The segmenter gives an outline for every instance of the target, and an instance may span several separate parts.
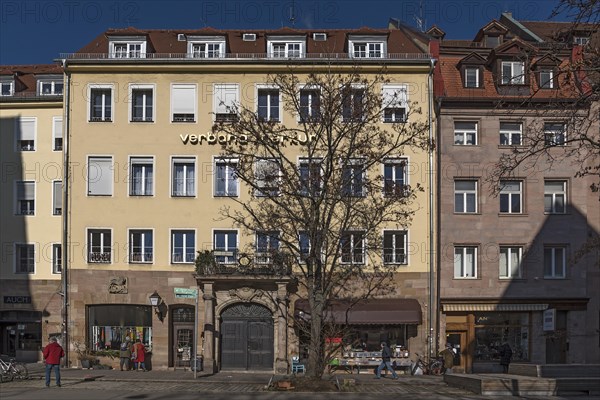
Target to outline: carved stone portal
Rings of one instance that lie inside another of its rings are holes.
[[[239,298],[241,301],[248,302],[252,301],[252,299],[262,297],[263,294],[262,291],[248,287],[241,287],[243,288],[233,289],[229,291],[229,294],[232,298],[235,297]]]
[[[122,276],[118,276],[111,279],[109,285],[108,291],[112,294],[128,294],[127,278]]]

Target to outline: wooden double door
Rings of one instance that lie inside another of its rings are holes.
[[[257,304],[247,303],[235,305],[225,310],[221,316],[221,369],[264,370],[272,370],[274,359],[274,328],[272,314],[266,307]]]

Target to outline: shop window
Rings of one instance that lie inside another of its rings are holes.
[[[89,348],[95,351],[108,349],[113,350],[118,350],[122,342],[129,338],[132,343],[138,339],[142,341],[150,352],[152,349],[152,315],[151,306],[141,305],[95,305],[87,307],[87,311],[89,324],[88,326]]]
[[[508,343],[513,353],[512,362],[518,362],[529,361],[529,334],[530,332],[529,313],[488,313],[475,313],[475,340],[474,361],[488,361],[499,362],[500,356],[499,352],[500,348],[504,343]]]

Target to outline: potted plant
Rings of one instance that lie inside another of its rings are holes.
[[[196,257],[195,264],[196,268],[196,272],[201,275],[208,275],[216,273],[217,264],[215,259],[214,252],[209,250],[205,250],[203,251],[197,251],[198,256]]]
[[[76,341],[74,343],[75,350],[77,354],[77,357],[80,362],[82,368],[87,368],[87,369],[91,368],[96,364],[97,360],[95,356],[89,348],[83,343]]]

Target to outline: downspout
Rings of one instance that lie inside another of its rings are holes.
[[[68,309],[69,305],[69,290],[68,281],[70,249],[68,243],[69,237],[68,233],[69,199],[69,182],[70,176],[69,153],[70,115],[70,86],[71,80],[69,72],[67,72],[67,60],[63,58],[62,65],[66,79],[65,92],[63,104],[64,109],[63,122],[64,131],[63,134],[63,184],[62,219],[62,271],[61,278],[63,298],[63,346],[65,353],[65,367],[70,367],[70,358],[69,315]]]
[[[437,309],[435,291],[435,252],[434,247],[435,243],[434,232],[434,186],[433,182],[434,176],[434,164],[433,149],[431,146],[429,149],[428,167],[429,191],[429,256],[429,298],[428,321],[429,328],[428,353],[430,357],[434,357],[438,353],[434,353],[434,342],[435,338],[434,323],[435,318],[434,307]],[[433,122],[433,99],[434,95],[433,84],[433,73],[435,65],[435,58],[430,58],[430,68],[428,76],[428,114],[429,142],[430,146],[434,143],[433,130],[432,126]]]

